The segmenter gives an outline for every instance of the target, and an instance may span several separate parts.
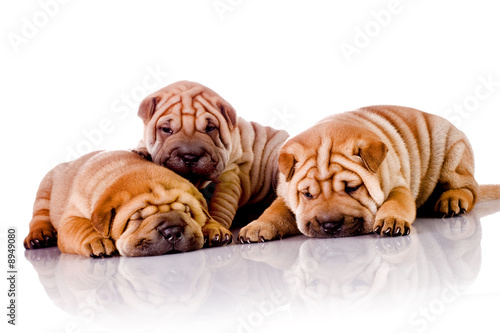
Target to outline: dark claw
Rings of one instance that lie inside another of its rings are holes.
[[[397,227],[397,228],[394,233],[393,236],[401,236],[401,231],[400,227]]]
[[[109,257],[103,253],[96,254],[98,255],[92,253],[90,256],[93,258],[102,258]]]
[[[222,241],[222,244],[225,245],[230,243],[232,239],[232,238],[233,237],[228,234],[226,234]]]
[[[392,229],[390,228],[389,228],[382,233],[386,236],[391,236]]]
[[[373,231],[374,233],[379,234],[380,234],[381,227],[379,226],[377,226]]]
[[[218,246],[220,243],[220,236],[218,233],[217,236],[216,234],[212,240],[210,245],[213,246]]]
[[[40,247],[40,243],[38,239],[34,239],[33,241],[30,241],[30,243],[32,247],[32,248],[37,249],[41,248]]]
[[[50,246],[57,245],[57,239],[53,237],[47,236],[47,234],[44,238],[45,240],[45,244],[46,246]]]
[[[405,231],[404,231],[403,235],[409,235],[410,234],[410,230],[412,230],[408,227],[405,227]]]
[[[463,207],[460,211],[461,214],[463,214],[467,213],[467,210],[464,208]]]

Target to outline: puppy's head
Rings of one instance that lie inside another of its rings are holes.
[[[296,215],[299,230],[304,234],[311,237],[338,237],[359,235],[371,232],[376,212],[384,200],[377,172],[387,153],[387,146],[371,132],[363,128],[337,122],[332,121],[321,123],[291,139],[281,148],[279,156],[279,167],[281,174],[280,194],[284,197],[288,205]]]
[[[146,97],[141,103],[138,114],[144,123],[144,142],[153,162],[165,166],[195,183],[202,181],[215,180],[224,169],[228,161],[231,144],[231,133],[236,125],[237,119],[236,113],[230,104],[213,91],[197,83],[185,81],[181,81],[170,85]]]
[[[151,176],[147,169],[142,172],[119,178],[105,192],[94,205],[91,220],[94,228],[104,236],[113,239],[121,256],[147,256],[190,251],[202,248],[204,243],[202,228],[209,219],[206,207],[206,203],[199,191],[186,180],[166,169],[155,166],[168,175],[160,181],[153,181]]]

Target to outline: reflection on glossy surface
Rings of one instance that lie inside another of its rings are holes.
[[[47,294],[58,307],[74,316],[76,326],[81,333],[98,330],[135,331],[162,331],[194,327],[205,331],[236,332],[266,331],[277,327],[295,329],[331,326],[337,328],[368,328],[384,318],[385,332],[423,332],[433,323],[432,315],[461,294],[477,277],[481,264],[481,226],[478,216],[470,214],[452,219],[418,219],[410,237],[383,238],[373,235],[348,238],[324,239],[312,239],[301,236],[262,244],[245,244],[156,257],[91,259],[76,255],[62,254],[55,248],[25,252],[26,258],[32,263]]]

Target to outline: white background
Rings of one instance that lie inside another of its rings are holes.
[[[428,0],[326,1],[207,0],[189,1],[95,1],[2,1],[0,7],[1,37],[0,85],[1,131],[3,146],[1,181],[1,233],[4,240],[7,226],[17,226],[20,242],[27,233],[33,201],[40,180],[51,167],[86,149],[126,149],[134,147],[141,137],[142,124],[136,113],[141,98],[170,83],[185,79],[199,82],[215,90],[235,107],[239,115],[245,119],[284,128],[294,135],[327,115],[375,104],[393,104],[409,106],[447,117],[468,135],[476,154],[477,178],[480,183],[500,183],[498,167],[500,104],[500,54],[498,9],[494,1],[432,1]],[[348,43],[357,52],[348,57],[342,50]],[[485,257],[494,255],[483,249]]]

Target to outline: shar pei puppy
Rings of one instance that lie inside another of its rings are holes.
[[[474,162],[472,148],[465,135],[444,118],[409,108],[396,106],[373,106],[331,116],[321,121],[311,128],[288,140],[281,150],[279,156],[280,182],[278,188],[278,197],[260,217],[241,230],[238,239],[243,242],[253,242],[264,241],[299,233],[312,237],[340,237],[374,233],[383,236],[396,236],[409,234],[417,214],[425,216],[450,217],[470,211],[478,201],[500,199],[500,187],[496,185],[479,186],[474,178]]]
[[[225,245],[231,241],[232,235],[229,231],[211,218],[207,212],[208,207],[201,193],[188,181],[171,171],[148,161],[136,154],[129,151],[92,152],[68,163],[59,164],[44,177],[37,192],[29,233],[24,242],[25,248],[32,249],[58,245],[62,252],[94,257],[105,257],[117,255],[128,256],[147,256],[195,250],[204,246]]]
[[[278,178],[278,150],[288,137],[287,132],[260,125],[238,117],[233,107],[215,92],[200,84],[186,81],[181,81],[170,85],[146,97],[141,103],[138,114],[144,123],[144,136],[136,150],[140,154],[188,179],[200,189],[204,189],[208,184],[213,184],[209,207],[209,214],[226,228],[230,228],[238,208],[246,205],[264,203],[270,204],[276,196],[276,186]]]

